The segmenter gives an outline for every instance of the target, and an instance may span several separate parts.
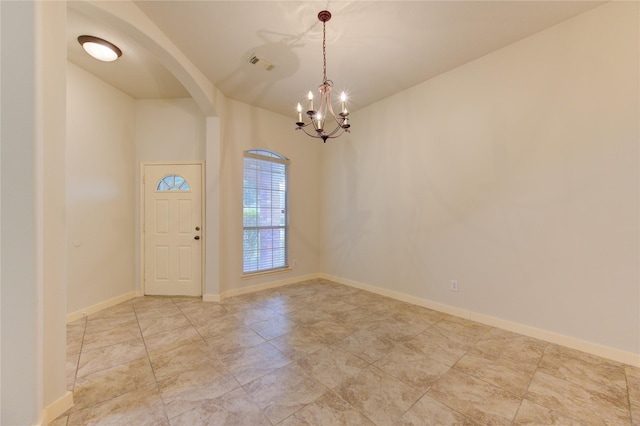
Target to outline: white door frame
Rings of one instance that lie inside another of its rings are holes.
[[[139,232],[140,238],[140,271],[141,295],[145,296],[145,287],[146,283],[145,276],[145,200],[145,167],[148,165],[201,165],[201,219],[202,217],[201,226],[202,231],[200,235],[202,245],[201,246],[201,298],[204,294],[205,279],[205,254],[206,246],[205,242],[206,238],[205,209],[205,195],[206,191],[205,184],[205,161],[173,161],[169,162],[140,162],[140,228]]]

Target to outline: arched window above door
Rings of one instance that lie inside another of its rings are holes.
[[[164,177],[159,181],[156,187],[156,191],[189,191],[190,189],[189,183],[187,182],[185,178],[179,175],[172,174]]]

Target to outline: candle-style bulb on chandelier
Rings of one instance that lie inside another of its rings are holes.
[[[318,13],[318,19],[323,23],[323,77],[322,84],[317,88],[320,95],[320,100],[318,109],[314,109],[314,94],[309,90],[308,97],[308,109],[306,113],[305,121],[303,121],[303,107],[299,102],[297,106],[298,118],[296,125],[296,130],[302,129],[309,136],[322,139],[325,144],[327,139],[331,138],[335,138],[346,132],[350,132],[349,113],[346,107],[346,95],[343,91],[340,98],[340,111],[337,115],[334,111],[331,100],[331,90],[333,86],[333,82],[327,78],[326,67],[326,22],[331,19],[331,13],[325,10]]]

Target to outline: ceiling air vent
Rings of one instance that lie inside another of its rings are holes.
[[[249,63],[254,65],[258,65],[265,69],[265,70],[270,71],[274,68],[273,64],[263,59],[259,58],[254,54],[253,54],[248,61]]]

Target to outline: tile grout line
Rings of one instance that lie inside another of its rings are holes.
[[[80,347],[78,354],[78,358],[76,364],[75,372],[74,375],[72,389],[73,387],[72,392],[75,393],[75,389],[76,385],[78,371],[79,369],[80,361],[83,350],[85,337],[88,324],[88,316],[83,318],[84,320],[84,325],[83,330]]]
[[[623,366],[625,375],[626,393],[627,398],[627,402],[629,409],[629,418],[632,424],[634,423],[632,405],[632,403],[629,390],[629,376],[627,372],[628,368],[629,367]]]
[[[276,426],[275,425],[262,409],[258,405],[245,390],[244,386],[249,383],[242,385],[235,375],[227,369],[226,365],[220,358],[218,354],[209,344],[207,340],[200,332],[197,327],[193,323],[187,314],[176,304],[178,308],[183,314],[187,319],[191,325],[202,339],[207,346],[210,347],[214,355],[219,362],[224,365],[225,371],[232,376],[238,385],[239,386],[226,393],[232,392],[237,389],[242,389],[252,401],[271,425]],[[218,302],[215,303],[223,309],[227,315],[233,315],[227,308]],[[271,344],[271,346],[287,358],[289,358],[284,354],[277,348]],[[283,368],[294,363],[291,359],[290,362],[284,366],[279,368]],[[249,329],[251,329],[249,325],[247,325],[243,322],[243,326],[245,326]],[[265,375],[263,375],[253,380],[256,380]],[[265,339],[265,343],[269,343],[269,341]],[[274,313],[278,314],[277,312]]]
[[[138,312],[135,305],[135,302],[132,302],[132,306],[138,327],[141,339],[145,348],[145,352],[147,356],[147,360],[151,369],[154,379],[155,386],[162,405],[165,417],[167,421],[168,426],[171,424],[167,411],[165,403],[161,393],[158,381],[155,370],[151,361],[149,350],[140,325],[140,320],[138,316]],[[172,301],[175,304],[176,303]]]
[[[86,331],[88,323],[88,316],[83,317],[84,323],[82,335],[81,339],[80,348],[78,352],[76,364],[75,369],[73,376],[73,380],[71,392],[75,398],[75,390],[77,378],[78,370],[79,370],[80,360],[82,353]],[[70,415],[67,415],[65,425],[68,425],[70,417]],[[75,406],[75,400],[74,403]]]
[[[536,368],[534,369],[526,389],[523,393],[520,403],[513,418],[510,423],[512,426],[518,416],[518,415],[526,397],[529,391],[531,384],[536,373],[539,369],[543,359],[546,351],[549,345],[547,344],[544,349],[536,365]]]
[[[544,371],[540,370],[540,367],[546,354],[547,350],[554,345],[549,343],[545,345],[545,347],[541,356],[532,375],[526,390],[521,399],[521,402],[515,417],[512,422],[512,424],[521,408],[523,403],[526,398],[533,379],[538,371],[545,374]],[[580,423],[570,414],[561,411],[557,411],[542,405],[537,402],[530,401],[534,404],[542,407],[554,413],[560,414],[562,416],[570,419],[578,424]],[[563,379],[559,379],[573,385],[580,386],[570,381]]]
[[[476,423],[475,419],[472,418],[448,405],[444,402],[432,397],[427,394],[436,384],[440,382],[445,375],[454,369],[455,365],[469,352],[472,347],[471,347],[465,351],[449,368],[446,372],[440,375],[437,380],[432,383],[424,394],[421,398],[426,396],[432,399],[440,404],[457,413],[466,419],[468,419],[473,422]],[[433,327],[444,320],[443,318],[432,326]]]

